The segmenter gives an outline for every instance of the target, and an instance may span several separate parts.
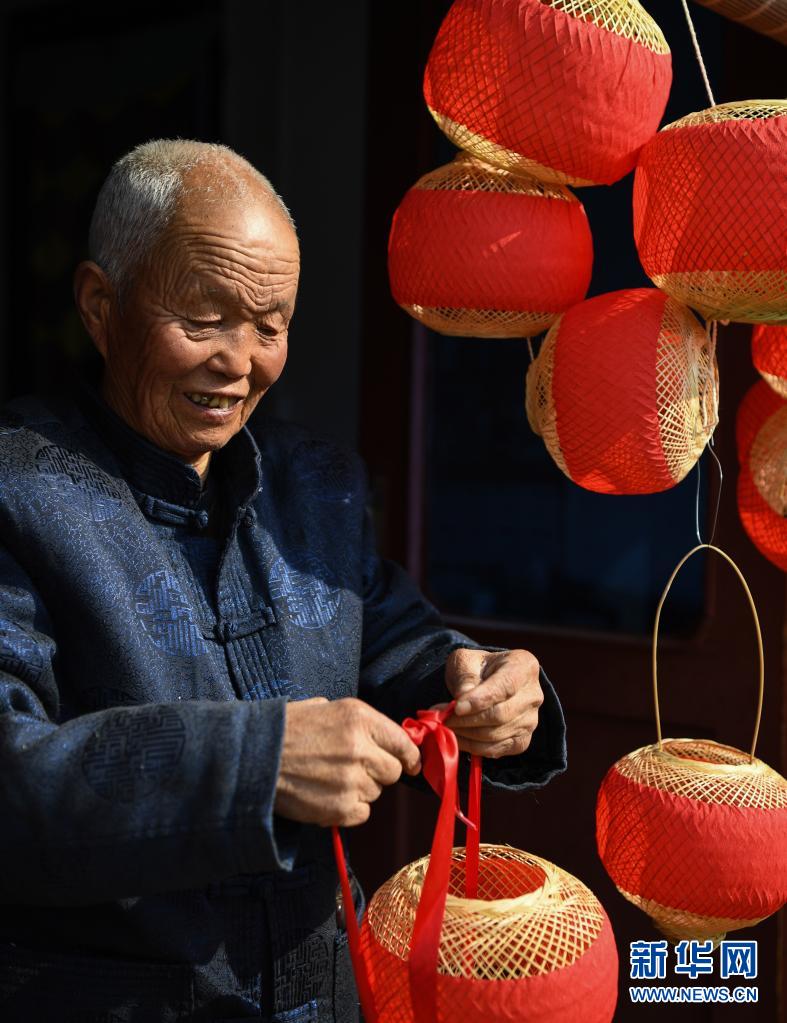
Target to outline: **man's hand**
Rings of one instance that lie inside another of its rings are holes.
[[[446,686],[457,701],[454,713],[445,723],[457,734],[460,750],[492,758],[523,753],[529,746],[532,734],[538,723],[538,709],[544,701],[539,679],[539,663],[528,650],[515,650],[493,653],[471,649],[458,649],[449,655],[446,665]]]
[[[329,701],[321,697],[287,704],[285,729],[275,801],[275,811],[285,817],[301,822],[322,825],[354,826],[365,822],[370,814],[370,803],[378,798],[383,786],[396,783],[403,770],[415,776],[420,769],[420,752],[401,727],[365,703],[353,698]]]

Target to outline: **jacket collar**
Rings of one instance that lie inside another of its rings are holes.
[[[106,404],[96,389],[84,388],[80,396],[80,407],[88,420],[117,461],[123,476],[140,497],[179,508],[196,509],[202,495],[200,476],[193,467],[153,444],[135,431]],[[259,449],[250,431],[245,426],[224,447],[211,456],[211,473],[218,467],[224,490],[223,496],[228,508],[245,509],[261,488],[261,461]]]

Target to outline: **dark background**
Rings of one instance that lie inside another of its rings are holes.
[[[96,192],[112,161],[141,141],[167,135],[228,142],[270,177],[294,213],[302,242],[303,273],[286,374],[266,399],[267,408],[359,447],[369,466],[381,549],[404,563],[452,621],[479,640],[534,649],[558,688],[568,717],[570,770],[542,792],[486,798],[484,839],[511,843],[554,860],[590,884],[611,915],[621,957],[620,1022],[656,1014],[660,1019],[784,1021],[787,1017],[785,911],[750,933],[760,942],[759,1006],[651,1008],[627,1005],[628,941],[656,936],[648,921],[615,892],[595,854],[593,812],[599,782],[614,759],[655,738],[649,684],[649,630],[656,601],[672,566],[695,541],[696,473],[668,493],[645,498],[606,497],[581,491],[562,476],[527,427],[522,404],[528,351],[521,342],[444,339],[419,327],[394,306],[388,291],[384,252],[391,215],[408,186],[453,153],[428,116],[420,91],[423,66],[448,1],[319,4],[298,0],[73,4],[22,1],[0,5],[0,128],[4,157],[0,165],[0,396],[66,388],[94,359],[71,303],[71,269],[85,255],[87,226]],[[754,709],[755,647],[746,602],[728,568],[697,558],[687,569],[669,602],[662,661],[664,729],[667,735],[707,735],[748,749]],[[721,422],[715,437],[725,476],[716,539],[739,562],[753,589],[762,617],[768,669],[765,714],[758,754],[783,772],[787,771],[784,663],[785,577],[759,556],[740,530],[735,505],[734,411],[753,379],[746,326],[731,326],[720,336]],[[691,6],[718,101],[783,96],[787,49]],[[368,890],[428,847],[436,803],[430,797],[397,786],[377,803],[371,824],[353,834],[354,860]],[[645,284],[631,239],[630,178],[613,187],[580,190],[593,229],[596,255],[591,294]],[[675,81],[665,122],[708,105],[679,2],[648,0],[673,49]],[[705,538],[719,474],[704,464],[700,514]]]

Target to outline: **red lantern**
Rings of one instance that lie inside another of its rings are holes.
[[[783,398],[787,398],[787,326],[768,326],[760,325],[754,328],[752,338],[752,358],[755,367],[771,387]]]
[[[659,27],[636,0],[462,0],[455,0],[440,28],[428,60],[424,84],[425,101],[438,124],[453,143],[489,162],[545,180],[576,185],[612,184],[633,169],[639,149],[656,132],[666,104],[672,77],[670,50]]]
[[[707,334],[690,311],[656,289],[629,289],[595,297],[569,309],[550,330],[527,376],[527,412],[532,429],[541,435],[557,466],[577,484],[595,492],[622,494],[650,493],[671,488],[685,476],[698,459],[717,422],[717,383],[715,357]]]
[[[745,587],[756,622],[760,659],[760,709],[762,705],[764,666],[760,628],[751,594],[735,564],[720,549],[701,544],[682,559],[667,585],[658,608],[654,632],[654,688],[658,742],[621,758],[610,770],[601,784],[597,806],[597,842],[600,856],[613,882],[627,899],[647,913],[670,940],[720,940],[726,932],[753,925],[778,910],[787,900],[787,780],[754,756],[760,713],[750,754],[706,739],[665,739],[661,738],[656,671],[656,652],[660,612],[675,575],[690,556],[700,549],[712,549],[730,562]]]
[[[787,159],[787,100],[754,100],[724,104],[687,116],[663,129],[641,149],[634,182],[634,233],[641,261],[647,275],[670,295],[699,311],[706,318],[757,323],[787,322]]]
[[[568,189],[508,173],[461,154],[453,162],[425,175],[408,191],[394,215],[389,242],[388,265],[393,297],[409,314],[440,333],[462,336],[495,337],[526,337],[542,332],[570,305],[585,297],[592,270],[592,240],[584,209]]]
[[[781,407],[764,420],[742,461],[738,484],[738,502],[739,514],[746,533],[761,553],[783,571],[787,571],[787,487],[787,404],[780,402]]]
[[[454,704],[444,711],[419,712],[419,721],[407,720],[402,725],[422,750],[425,777],[442,798],[430,856],[409,865],[383,885],[369,903],[360,936],[354,915],[348,916],[348,936],[364,1017],[367,1023],[506,1023],[611,1023],[617,999],[617,953],[609,921],[599,902],[580,881],[546,861],[512,848],[479,844],[481,760],[472,757],[467,849],[452,849],[456,800],[457,743],[455,735],[443,725]],[[335,830],[334,844],[345,903],[352,905],[341,842]]]
[[[748,462],[748,457],[751,446],[760,428],[770,416],[784,406],[784,402],[774,390],[764,381],[759,381],[751,387],[742,400],[737,412],[736,421],[736,442],[739,463]]]
[[[616,1001],[617,956],[612,928],[601,904],[583,883],[548,861],[506,846],[481,845],[478,899],[466,900],[462,890],[464,849],[453,851],[452,878],[441,935],[435,1023],[487,1023],[497,1021],[552,1023],[606,1023],[613,1019]],[[389,880],[373,897],[362,928],[361,948],[367,966],[381,1023],[409,1023],[418,1018],[409,982],[408,951],[429,858],[412,863]]]

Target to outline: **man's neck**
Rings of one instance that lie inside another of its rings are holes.
[[[197,459],[190,462],[198,474],[203,488],[205,487],[207,477],[210,463],[211,452],[206,452]]]

